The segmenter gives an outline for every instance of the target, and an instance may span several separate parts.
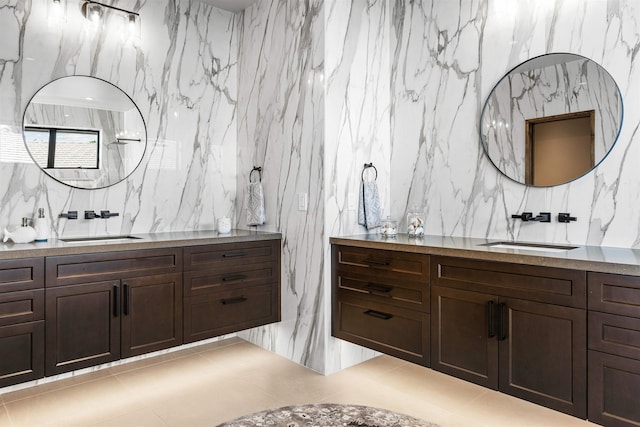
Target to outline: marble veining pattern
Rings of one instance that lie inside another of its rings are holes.
[[[142,22],[141,40],[137,46],[122,38],[117,26],[117,16],[107,16],[104,29],[90,30],[80,12],[79,0],[66,0],[66,23],[49,22],[47,18],[48,0],[35,0],[31,2],[10,2],[0,8],[0,30],[3,40],[0,50],[0,213],[0,226],[17,226],[22,216],[32,217],[39,207],[43,207],[56,235],[88,235],[213,229],[216,217],[234,216],[236,166],[237,16],[196,1],[149,1],[118,0],[115,6],[140,12]],[[90,190],[73,189],[49,178],[30,162],[23,146],[21,131],[23,111],[30,98],[41,86],[54,79],[68,75],[92,75],[115,84],[132,98],[141,111],[147,126],[148,147],[141,165],[126,181],[104,189]],[[105,220],[67,220],[57,218],[62,211],[102,210],[118,211],[121,216]]]
[[[244,332],[242,337],[320,372],[324,371],[325,346],[328,333],[324,320],[325,252],[323,151],[324,123],[323,58],[324,54],[323,1],[315,0],[307,2],[269,0],[259,2],[245,11],[241,19],[240,36],[238,115],[238,181],[236,206],[238,227],[245,227],[246,191],[252,166],[263,167],[262,182],[265,194],[266,224],[257,229],[282,232],[282,323]],[[298,210],[298,200],[306,194],[308,202],[307,210]]]
[[[419,2],[394,2],[392,28],[392,136],[391,195],[392,216],[401,219],[412,206],[424,207],[426,212],[426,232],[430,234],[614,246],[632,246],[640,244],[640,184],[633,165],[640,154],[636,138],[640,112],[634,102],[625,102],[624,121],[617,144],[609,155],[594,171],[571,183],[550,188],[531,188],[515,183],[501,175],[486,158],[479,144],[478,123],[484,99],[505,72],[525,60],[549,52],[571,52],[593,59],[607,70],[618,84],[624,101],[634,99],[640,80],[635,72],[637,59],[634,53],[638,45],[640,6],[633,1],[607,1],[587,0],[580,2],[551,1],[547,2],[474,1],[469,0],[453,3],[442,0],[426,0]],[[572,212],[579,220],[568,225],[554,222],[550,224],[524,223],[512,220],[510,215],[524,211]]]

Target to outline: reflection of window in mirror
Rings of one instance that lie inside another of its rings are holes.
[[[525,165],[525,184],[540,186],[550,186],[570,181],[583,175],[592,169],[595,165],[595,146],[594,139],[595,110],[586,111],[531,119],[526,120]]]
[[[25,127],[24,134],[26,144],[35,162],[42,168],[55,169],[99,169],[100,130],[73,129],[64,129],[44,127]]]

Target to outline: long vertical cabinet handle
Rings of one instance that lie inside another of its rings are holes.
[[[130,287],[129,285],[125,283],[124,286],[124,302],[123,309],[124,315],[129,315],[130,305]]]
[[[501,342],[507,339],[506,324],[507,319],[505,317],[505,311],[507,308],[507,304],[505,303],[500,303],[498,308],[499,312],[499,334],[498,338]]]
[[[114,301],[114,317],[119,317],[120,313],[120,288],[118,285],[114,285],[113,287]]]
[[[496,336],[495,326],[494,321],[494,306],[495,304],[493,300],[488,301],[488,338],[492,338]]]

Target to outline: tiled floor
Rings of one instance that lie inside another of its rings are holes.
[[[221,422],[264,409],[296,404],[328,402],[362,404],[390,409],[447,426],[594,426],[587,422],[514,398],[387,356],[379,357],[329,376],[323,376],[237,338],[189,349],[2,395],[0,406],[0,426],[181,426],[214,426]]]

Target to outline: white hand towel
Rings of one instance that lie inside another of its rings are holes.
[[[369,230],[381,226],[381,211],[379,194],[377,184],[375,180],[372,181],[363,181],[360,187],[358,214],[358,223],[364,226]]]
[[[266,223],[265,205],[264,194],[262,185],[260,181],[256,182],[249,183],[247,194],[248,196],[247,205],[247,225],[253,226],[254,225],[262,225]]]

